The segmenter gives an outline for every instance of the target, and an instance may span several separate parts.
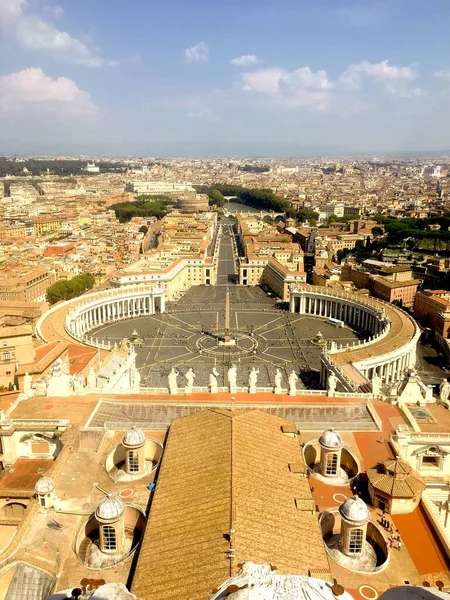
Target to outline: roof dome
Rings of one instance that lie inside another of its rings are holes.
[[[329,429],[322,433],[319,439],[319,444],[327,448],[334,449],[339,449],[343,447],[344,443],[339,433],[333,429]]]
[[[123,444],[130,446],[138,446],[144,443],[146,438],[144,432],[140,429],[133,426],[126,434],[123,439]]]
[[[125,505],[121,498],[117,495],[108,495],[107,497],[103,498],[96,508],[95,515],[97,519],[104,520],[112,520],[120,518],[123,514],[125,510]]]
[[[341,516],[344,520],[349,521],[356,523],[368,522],[371,518],[370,513],[367,506],[363,500],[357,496],[352,497],[348,498],[344,502],[339,508],[339,512]]]
[[[54,491],[55,487],[54,481],[49,477],[47,476],[43,476],[45,477],[42,477],[36,482],[35,487],[35,492],[38,494],[46,494],[50,493]]]

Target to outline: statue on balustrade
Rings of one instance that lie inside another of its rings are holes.
[[[447,379],[442,379],[442,381],[439,388],[439,396],[440,402],[448,407],[450,403],[448,401],[450,394],[450,384]]]
[[[179,374],[179,373],[173,366],[168,376],[169,390],[170,394],[177,394],[178,392],[178,387],[177,378]]]
[[[216,368],[215,366],[209,376],[209,382],[210,392],[213,393],[217,393],[218,389],[218,381],[219,373]]]
[[[274,385],[275,383],[274,389],[274,393],[277,394],[281,394],[282,392],[282,387],[281,389],[282,381],[282,376],[281,372],[279,368],[277,368],[276,371],[274,379]]]
[[[381,391],[381,379],[376,370],[374,370],[371,382],[372,384],[372,394],[375,396],[379,396]]]
[[[297,383],[297,374],[293,369],[290,374],[288,379],[289,385],[289,395],[292,396],[296,396],[296,391],[297,391],[296,387]]]
[[[194,380],[196,376],[192,368],[189,368],[185,375],[186,382],[185,389],[185,393],[188,394],[192,393],[192,391],[194,384]]]
[[[335,394],[337,385],[337,379],[334,373],[330,372],[328,375],[327,384],[327,394],[328,396],[332,396]]]
[[[227,376],[229,387],[229,392],[233,394],[237,393],[237,369],[236,365],[233,364],[228,370]]]
[[[249,393],[254,394],[256,393],[256,388],[257,380],[259,372],[259,369],[256,369],[256,367],[253,367],[249,374]]]

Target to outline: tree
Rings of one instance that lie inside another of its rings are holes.
[[[373,227],[372,229],[372,233],[374,237],[379,237],[383,235],[384,233],[383,229],[380,227]]]
[[[90,273],[84,273],[74,277],[70,280],[61,280],[50,286],[49,287],[46,292],[46,299],[51,305],[62,300],[68,300],[79,296],[80,295],[93,288],[95,281],[95,277]]]
[[[211,188],[208,192],[209,202],[210,205],[215,205],[218,207],[223,207],[225,203],[225,200],[223,195],[220,190],[219,190],[215,188]]]

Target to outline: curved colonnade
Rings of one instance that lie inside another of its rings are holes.
[[[165,312],[165,285],[131,285],[120,288],[113,288],[105,291],[91,293],[56,306],[51,309],[40,318],[36,326],[36,331],[39,338],[46,342],[50,341],[44,330],[46,320],[58,318],[59,314],[63,321],[64,331],[72,338],[85,344],[104,349],[110,349],[112,344],[94,338],[88,335],[91,330],[100,327],[105,324],[152,314]]]
[[[415,365],[417,342],[420,336],[420,331],[415,321],[405,312],[394,306],[372,298],[366,298],[356,293],[335,291],[322,287],[306,285],[292,288],[290,292],[290,311],[306,315],[313,315],[340,320],[356,330],[365,334],[366,339],[351,345],[337,347],[335,343],[322,355],[322,383],[325,384],[328,372],[332,371],[346,391],[354,391],[367,384],[376,374],[384,384],[391,384],[401,381],[405,371]]]

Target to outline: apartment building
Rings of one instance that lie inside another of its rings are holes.
[[[0,300],[5,301],[32,302],[44,302],[47,288],[55,282],[55,276],[53,272],[43,267],[30,267],[17,265],[10,267],[4,267],[0,269]]]
[[[35,360],[32,336],[32,327],[27,325],[12,327],[0,327],[0,386],[7,387],[14,384],[16,365],[31,363]]]

